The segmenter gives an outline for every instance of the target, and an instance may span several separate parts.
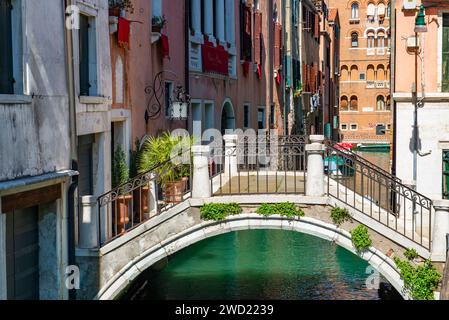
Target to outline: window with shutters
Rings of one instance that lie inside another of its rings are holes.
[[[80,96],[95,96],[98,94],[97,89],[97,60],[96,37],[96,31],[95,18],[80,14],[79,45],[79,70],[80,92]]]
[[[262,41],[261,37],[262,31],[262,12],[258,11],[257,10],[254,14],[254,43],[255,49],[254,56],[255,54],[254,61],[254,62],[260,65],[262,62]]]
[[[449,14],[443,14],[443,35],[442,44],[443,42],[442,51],[442,91],[445,92],[449,92]]]
[[[280,24],[275,22],[274,46],[274,66],[275,70],[279,70],[279,69],[281,65],[281,53],[282,33],[282,28]]]
[[[0,94],[23,94],[23,79],[22,44],[22,37],[21,0],[0,0]]]
[[[252,22],[251,15],[252,17],[251,9],[251,5],[246,4],[242,2],[240,5],[240,27],[241,25],[240,32],[240,46],[241,60],[252,61]]]

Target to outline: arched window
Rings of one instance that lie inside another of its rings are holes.
[[[385,81],[385,70],[384,65],[381,64],[377,66],[377,70],[376,79],[378,81]]]
[[[386,110],[390,111],[391,109],[391,104],[390,95],[387,96],[386,105]]]
[[[348,67],[344,65],[344,66],[341,67],[341,81],[349,81],[349,72]]]
[[[379,3],[377,8],[377,12],[380,19],[383,19],[385,16],[386,12],[386,8],[384,3]]]
[[[377,35],[377,47],[380,48],[384,48],[385,46],[385,35],[383,31],[379,31]]]
[[[357,96],[353,95],[355,96],[351,96],[350,105],[350,111],[358,111],[358,100]]]
[[[356,65],[354,65],[352,66],[351,67],[350,73],[351,81],[358,81],[359,79],[359,71],[357,66]]]
[[[352,34],[351,32],[351,46],[354,47],[358,47],[358,34],[357,32],[353,32]]]
[[[375,81],[375,69],[373,65],[368,65],[367,70],[367,81]]]
[[[367,48],[374,48],[375,46],[375,40],[374,31],[369,31],[367,34]]]
[[[369,17],[373,17],[374,19],[376,7],[374,3],[369,3],[367,7],[367,16]]]
[[[352,3],[351,8],[351,19],[358,19],[359,17],[359,6],[357,2],[353,2],[355,3]]]
[[[385,111],[385,100],[384,96],[378,95],[380,96],[377,96],[376,110],[379,111]]]
[[[348,97],[346,96],[342,96],[340,100],[340,110],[343,111],[348,111]]]

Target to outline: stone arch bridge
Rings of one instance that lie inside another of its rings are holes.
[[[246,138],[243,149],[239,150],[241,144],[238,136],[225,136],[225,149],[212,156],[209,146],[196,146],[192,147],[193,163],[190,167],[192,181],[186,182],[184,196],[167,201],[167,192],[158,191],[158,171],[153,170],[137,177],[125,185],[102,196],[94,203],[85,205],[80,223],[77,262],[81,271],[80,288],[77,292],[77,299],[115,299],[140,274],[149,267],[176,252],[199,241],[228,232],[253,229],[277,229],[301,232],[325,239],[356,253],[351,241],[350,231],[358,224],[363,224],[369,228],[373,246],[360,256],[384,276],[404,297],[408,298],[403,292],[403,283],[391,255],[401,256],[405,248],[413,248],[425,259],[431,258],[442,272],[446,261],[446,236],[449,232],[449,205],[445,200],[433,201],[403,185],[400,180],[349,151],[323,144],[323,136],[310,136],[310,142],[305,139],[277,138],[276,145],[267,147],[262,157],[263,161],[256,159],[250,163],[251,151]],[[206,203],[239,203],[243,209],[243,214],[228,217],[225,221],[203,221],[200,216],[200,207]],[[263,203],[275,203],[292,202],[303,208],[306,217],[291,219],[280,216],[265,217],[255,213],[256,207]],[[353,218],[353,223],[348,222],[337,228],[330,219],[331,208],[336,206],[348,209]],[[446,293],[446,284],[442,283],[442,294]],[[265,161],[269,156],[272,161]]]

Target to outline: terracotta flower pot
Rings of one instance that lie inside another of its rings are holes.
[[[134,216],[134,223],[138,223],[142,222],[146,219],[145,215],[149,213],[149,186],[144,186],[133,191],[133,203],[135,215]]]
[[[126,230],[126,226],[129,222],[129,204],[133,197],[132,195],[123,195],[125,196],[120,196],[116,201],[116,212],[118,216],[116,220],[114,221],[117,221],[117,231],[119,234],[125,232]]]
[[[188,177],[184,177],[180,180],[166,183],[164,189],[164,198],[167,203],[178,203],[182,202],[182,198],[187,186]]]
[[[109,8],[109,16],[113,16],[118,17],[120,16],[120,11],[122,11],[118,8]]]

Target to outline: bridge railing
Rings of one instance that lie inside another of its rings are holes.
[[[152,218],[159,215],[173,206],[182,202],[191,196],[191,192],[193,172],[191,162],[191,150],[187,150],[178,155],[178,161],[168,160],[137,176],[125,183],[100,196],[97,200],[98,211],[98,242],[100,247],[127,232],[133,229]]]
[[[401,179],[397,177],[365,158],[352,151],[353,150],[344,149],[344,151],[348,154],[349,154],[367,167],[371,167],[375,170],[380,172],[394,180],[401,182]],[[325,140],[324,142],[326,146],[330,146],[334,148],[339,149],[336,145],[337,142],[330,140]]]
[[[401,183],[401,181],[393,176],[384,172],[362,158],[341,148],[337,148],[327,143],[324,154],[325,172],[327,176],[327,194],[366,215],[387,227],[401,234],[421,246],[430,250],[432,233],[432,200],[417,192],[413,189]]]
[[[211,189],[214,195],[275,194],[305,194],[307,160],[305,148],[308,139],[304,136],[279,136],[259,135],[254,137],[236,136],[225,136],[225,146],[211,147],[211,153],[209,163],[209,172],[211,179]]]

